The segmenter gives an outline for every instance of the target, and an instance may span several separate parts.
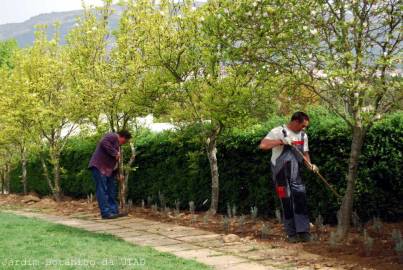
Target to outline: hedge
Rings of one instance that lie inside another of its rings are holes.
[[[163,194],[169,206],[174,207],[175,200],[179,200],[183,208],[187,207],[189,201],[193,200],[200,211],[208,208],[210,202],[204,203],[210,196],[210,170],[203,144],[197,138],[197,126],[181,132],[165,132],[157,134],[145,133],[136,142],[139,154],[136,159],[134,171],[129,181],[129,198],[138,203],[150,197],[157,203],[159,193]],[[278,117],[263,125],[258,125],[245,130],[234,130],[227,134],[223,134],[218,143],[218,155],[220,179],[220,211],[225,213],[227,204],[236,205],[239,213],[249,213],[251,206],[258,206],[260,216],[273,216],[278,203],[271,184],[270,167],[270,153],[264,153],[257,148],[261,139],[271,128],[286,121]],[[368,133],[360,163],[355,195],[355,209],[363,221],[375,216],[392,221],[401,219],[403,215],[403,184],[402,179],[403,113],[396,113],[375,124]],[[348,157],[352,134],[343,121],[325,112],[311,112],[311,125],[308,129],[311,159],[319,166],[323,175],[328,178],[340,193],[344,193]],[[84,197],[94,192],[94,185],[87,167],[88,161],[100,136],[83,138],[72,138],[63,153],[61,162],[63,166],[62,187],[66,195],[76,197]],[[332,194],[318,178],[309,171],[305,171],[303,178],[307,186],[310,213],[312,217],[322,214],[327,222],[335,222],[338,203]],[[29,178],[28,189],[43,195],[49,194],[47,183],[43,178],[39,160],[35,156],[30,158],[28,169]],[[20,169],[16,168],[12,173],[12,192],[21,192],[22,188],[19,180]]]

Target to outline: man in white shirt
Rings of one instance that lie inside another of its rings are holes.
[[[302,112],[295,112],[288,124],[274,128],[268,134],[261,142],[259,147],[263,150],[272,150],[271,165],[274,185],[278,196],[281,202],[283,213],[284,227],[288,237],[288,242],[305,242],[310,240],[309,227],[309,221],[305,186],[301,178],[300,172],[303,166],[304,160],[310,162],[308,141],[308,137],[304,130],[309,124],[309,119],[308,115]],[[316,172],[318,170],[317,166],[312,165],[308,168]],[[297,152],[298,150],[303,154],[304,158]]]

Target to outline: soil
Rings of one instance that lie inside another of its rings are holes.
[[[360,229],[351,229],[347,240],[341,244],[331,243],[330,234],[335,231],[335,227],[326,225],[320,226],[311,225],[311,231],[314,241],[307,243],[290,244],[285,241],[282,225],[275,219],[254,219],[249,216],[225,218],[221,215],[209,215],[205,212],[199,212],[191,213],[187,211],[178,212],[173,210],[159,211],[146,207],[131,207],[128,215],[142,218],[198,228],[222,234],[235,234],[243,238],[253,239],[269,244],[274,248],[279,247],[303,250],[309,253],[335,259],[339,262],[340,266],[352,265],[351,269],[363,269],[396,270],[403,269],[403,265],[394,249],[394,242],[391,236],[393,229],[403,231],[403,222],[387,223],[382,222],[380,226],[374,226],[372,221],[366,224]],[[12,194],[8,195],[0,195],[0,208],[28,208],[32,211],[38,211],[67,216],[84,218],[99,217],[98,207],[95,201],[85,200],[77,200],[67,197],[61,202],[55,202],[52,198],[46,197],[42,198],[37,202],[31,200],[25,203],[26,196]],[[372,248],[366,249],[364,245],[364,229],[369,237],[374,239]],[[29,196],[37,196],[35,193]],[[336,265],[328,266],[336,268]]]

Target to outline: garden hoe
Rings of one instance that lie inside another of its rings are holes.
[[[319,177],[326,185],[338,199],[339,199],[343,198],[341,196],[329,182],[321,175],[319,171],[315,171],[315,175],[316,173]],[[312,165],[301,152],[298,148],[293,145],[292,146],[297,153],[301,156],[309,167],[312,167]]]

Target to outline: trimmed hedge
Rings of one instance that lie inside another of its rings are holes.
[[[146,200],[149,195],[157,202],[159,192],[163,193],[169,206],[174,207],[174,201],[179,200],[184,209],[192,199],[200,210],[208,209],[209,202],[203,204],[210,196],[210,170],[203,144],[194,137],[198,129],[194,127],[182,132],[165,132],[158,134],[144,134],[137,141],[138,154],[135,164],[135,170],[130,178],[129,189],[129,197],[135,202]],[[397,113],[378,123],[369,131],[360,161],[358,179],[356,187],[355,208],[362,219],[366,220],[374,216],[379,216],[386,220],[400,220],[403,215],[403,206],[401,202],[403,195],[402,168],[403,128],[403,113]],[[257,148],[262,137],[273,127],[286,121],[281,118],[275,118],[265,125],[256,126],[244,131],[236,130],[222,136],[218,144],[218,155],[220,179],[220,211],[225,211],[227,203],[234,204],[238,207],[240,213],[249,213],[251,206],[257,206],[261,215],[273,215],[278,203],[272,188],[270,172],[270,153],[264,153]],[[323,175],[332,182],[340,193],[344,193],[348,157],[351,140],[351,132],[342,121],[335,117],[322,112],[311,112],[311,125],[308,131],[311,157],[312,161],[320,167]],[[99,136],[88,138],[75,138],[71,139],[62,155],[63,172],[62,185],[65,194],[74,197],[83,197],[90,193],[94,193],[94,187],[90,173],[87,169],[88,162]],[[335,214],[338,208],[338,203],[332,194],[318,178],[306,170],[303,177],[307,187],[311,216],[323,215],[328,222],[335,222]],[[42,195],[49,194],[46,181],[44,181],[39,160],[32,156],[28,169],[29,179],[28,188]],[[20,169],[14,169],[12,176],[12,191],[21,193],[22,187],[19,181]]]

